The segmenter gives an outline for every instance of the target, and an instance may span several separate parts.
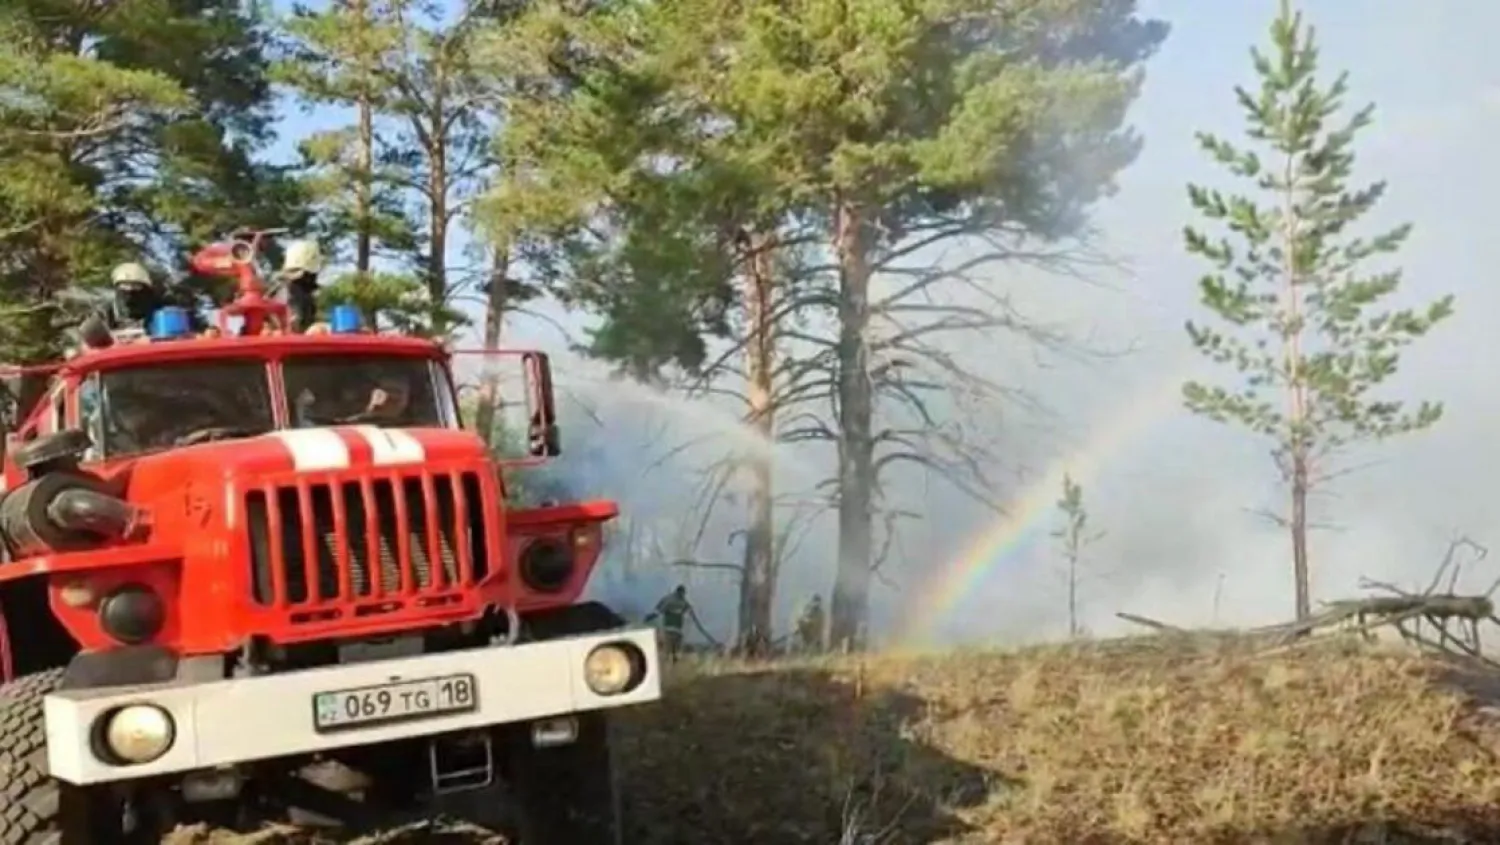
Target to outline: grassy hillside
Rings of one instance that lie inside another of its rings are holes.
[[[1500,737],[1453,684],[1453,673],[1411,653],[1328,646],[1296,655],[1258,656],[1221,647],[1203,654],[1148,641],[1036,650],[737,669],[705,667],[678,675],[662,705],[632,714],[621,736],[637,843],[979,843],[1500,842]]]
[[[1293,654],[1258,655],[1218,643],[1210,652],[1143,640],[1001,653],[968,653],[926,657],[885,656],[756,667],[707,664],[678,667],[663,703],[629,712],[620,725],[618,744],[634,845],[903,845],[907,843],[1011,843],[1077,845],[1259,843],[1500,842],[1500,734],[1471,694],[1500,684],[1407,652],[1326,645]],[[445,842],[480,842],[483,838],[444,837]],[[403,841],[437,842],[430,832]]]

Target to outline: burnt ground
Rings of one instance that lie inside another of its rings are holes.
[[[1270,656],[1220,643],[1211,650],[1142,639],[1007,653],[975,652],[930,656],[883,656],[756,666],[704,663],[674,673],[663,702],[625,715],[617,736],[632,845],[930,843],[1057,843],[1061,845],[1133,845],[1137,843],[1500,843],[1500,709],[1500,675],[1390,648],[1330,644]],[[422,829],[367,837],[361,842],[495,842],[476,832]],[[307,841],[307,837],[270,831],[253,838],[182,831],[172,843]]]

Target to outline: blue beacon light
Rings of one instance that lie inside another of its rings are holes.
[[[178,339],[189,336],[192,332],[187,312],[183,309],[178,307],[161,307],[151,315],[149,327],[149,336],[155,341]]]
[[[341,304],[333,307],[330,313],[329,328],[332,333],[341,334],[348,334],[357,333],[362,329],[360,312],[357,307],[349,304]]]

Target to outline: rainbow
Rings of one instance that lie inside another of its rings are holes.
[[[1188,374],[1184,372],[1156,385],[1087,437],[1079,448],[1053,464],[1017,497],[1007,504],[1006,513],[977,534],[936,576],[928,580],[900,618],[891,641],[896,647],[919,647],[931,638],[935,627],[945,619],[995,571],[1025,547],[1057,518],[1056,503],[1060,497],[1065,474],[1083,485],[1133,440],[1181,409],[1182,385]]]

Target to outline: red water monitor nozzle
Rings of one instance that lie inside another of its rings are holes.
[[[256,262],[263,240],[286,233],[286,229],[241,229],[231,233],[228,240],[207,246],[193,256],[190,263],[195,272],[205,276],[230,277],[237,280],[235,300],[219,309],[219,329],[225,336],[229,334],[228,319],[238,316],[243,320],[242,335],[258,335],[265,329],[268,318],[273,319],[277,329],[284,331],[289,328],[288,305],[269,298],[256,269]]]

